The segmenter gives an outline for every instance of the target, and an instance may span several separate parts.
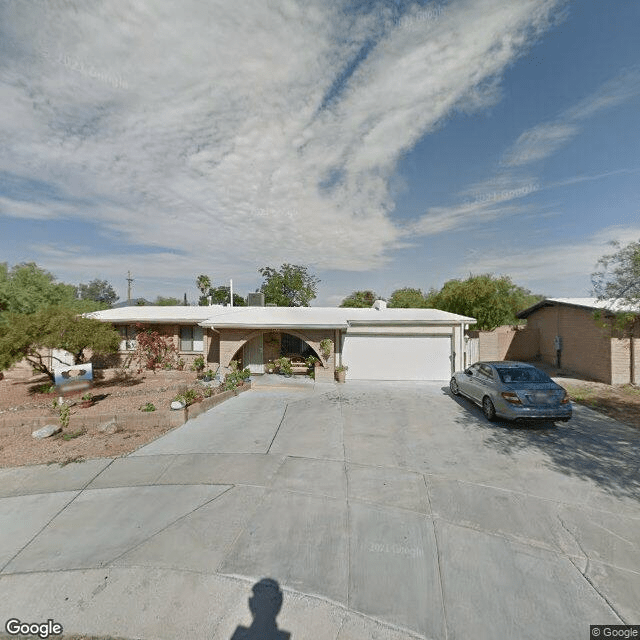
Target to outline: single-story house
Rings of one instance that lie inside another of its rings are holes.
[[[527,328],[519,337],[518,349],[529,353],[532,357],[592,379],[610,384],[623,384],[638,380],[640,373],[640,327],[637,322],[632,336],[623,335],[612,326],[612,312],[621,310],[640,314],[640,309],[624,306],[612,301],[602,301],[595,298],[548,298],[516,314],[518,318],[527,320]],[[594,316],[595,312],[600,312],[600,320]]]
[[[193,307],[181,306],[163,307],[139,306],[115,308],[88,314],[89,316],[114,325],[122,336],[120,357],[135,349],[136,324],[156,327],[164,334],[172,338],[180,356],[188,365],[198,356],[204,356],[207,366],[215,370],[219,365],[221,374],[227,372],[233,359],[256,374],[265,373],[265,364],[282,356],[309,355],[321,356],[320,342],[330,341],[329,358],[321,358],[322,367],[316,371],[316,380],[333,380],[336,365],[348,365],[347,377],[353,379],[386,380],[447,380],[453,372],[466,366],[464,332],[476,319],[433,309],[387,309],[385,301],[377,301],[372,308],[300,307],[251,306],[247,307],[211,306]]]

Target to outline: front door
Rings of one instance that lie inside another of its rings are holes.
[[[246,343],[243,348],[243,363],[244,367],[249,369],[252,374],[264,374],[263,334],[257,336]]]

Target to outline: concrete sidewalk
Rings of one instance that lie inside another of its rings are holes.
[[[640,433],[578,406],[572,422],[550,429],[526,429],[488,423],[475,407],[449,395],[444,384],[424,383],[273,384],[274,379],[217,407],[124,458],[87,461],[79,464],[0,470],[0,601],[4,618],[43,622],[52,617],[66,632],[144,639],[270,637],[265,629],[287,631],[292,639],[437,638],[588,638],[590,624],[640,623],[640,475],[635,459]],[[282,595],[282,610],[272,608],[277,587],[263,579],[276,580]],[[253,626],[264,624],[261,636],[239,633]]]

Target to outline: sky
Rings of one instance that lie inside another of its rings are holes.
[[[215,286],[232,283],[241,296],[261,286],[260,267],[299,264],[321,279],[313,305],[334,306],[354,290],[371,289],[384,298],[401,287],[440,288],[447,280],[485,273],[510,276],[515,283],[548,297],[584,297],[591,293],[591,274],[614,240],[624,244],[640,240],[640,5],[636,0],[570,2],[558,0],[452,0],[448,2],[333,0],[1,0],[0,5],[0,261],[12,265],[32,260],[68,284],[108,279],[122,300],[127,298],[127,272],[131,271],[133,297],[172,296],[197,301],[196,276],[207,273]]]

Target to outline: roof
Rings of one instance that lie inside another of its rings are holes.
[[[554,306],[560,305],[595,310],[600,309],[615,312],[640,312],[640,307],[622,304],[616,299],[603,300],[593,297],[587,298],[547,298],[524,310],[515,315],[519,318],[526,318],[534,312],[543,307]]]
[[[153,323],[199,323],[209,318],[214,310],[224,309],[223,305],[203,306],[149,306],[135,305],[131,306],[113,308],[85,314],[87,317],[114,323],[130,323],[134,322]]]
[[[343,328],[360,325],[394,325],[471,324],[476,322],[475,318],[458,315],[435,309],[392,309],[321,307],[228,307],[219,306],[189,307],[168,306],[162,307],[125,307],[95,312],[86,315],[104,321],[118,323],[142,322],[147,323],[183,323],[196,322],[202,326],[232,328],[236,327],[275,328]]]

